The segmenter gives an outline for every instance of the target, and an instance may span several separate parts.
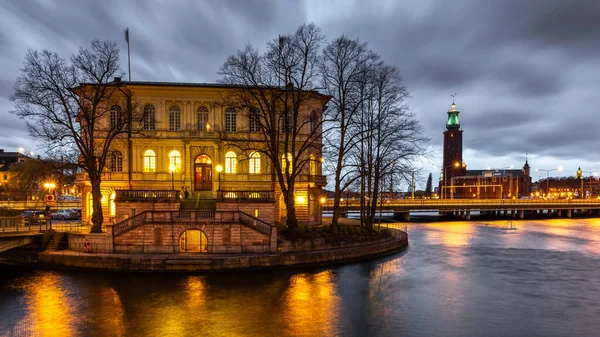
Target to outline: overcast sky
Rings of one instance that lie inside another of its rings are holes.
[[[599,119],[600,91],[600,0],[492,0],[482,1],[442,0],[398,1],[249,1],[177,1],[0,0],[0,148],[14,152],[21,146],[37,151],[23,121],[8,112],[14,108],[8,99],[28,49],[40,50],[49,49],[67,58],[95,38],[116,40],[121,48],[121,65],[127,70],[127,48],[124,38],[124,28],[130,28],[132,80],[150,81],[214,82],[218,80],[218,70],[228,56],[248,43],[263,48],[267,42],[281,34],[292,33],[300,24],[314,22],[332,40],[342,34],[359,39],[381,54],[385,61],[398,67],[412,96],[408,103],[430,138],[434,156],[424,163],[423,174],[432,172],[436,178],[440,172],[442,137],[453,93],[457,93],[456,101],[463,133],[463,157],[469,169],[522,167],[527,153],[534,181],[547,174],[535,170],[563,166],[564,172],[553,171],[550,176],[573,175],[578,166],[589,171],[600,169],[600,123]]]

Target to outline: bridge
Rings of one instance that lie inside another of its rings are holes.
[[[377,211],[388,212],[392,212],[408,221],[410,212],[441,212],[460,216],[469,219],[471,212],[475,211],[491,213],[510,212],[523,219],[525,212],[536,213],[546,210],[547,212],[556,211],[559,216],[571,217],[574,211],[580,212],[597,213],[600,211],[600,199],[478,199],[397,199],[395,200],[381,200],[377,206]],[[345,200],[340,202],[340,210],[343,214],[360,211],[360,202],[357,200]],[[333,210],[333,201],[329,200],[322,204],[322,210],[332,212]]]
[[[9,250],[20,247],[26,246],[30,244],[39,243],[40,239],[43,235],[42,230],[47,229],[45,223],[32,224],[26,217],[18,216],[13,217],[0,217],[0,254]]]

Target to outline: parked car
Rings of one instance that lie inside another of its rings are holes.
[[[81,219],[81,209],[70,209],[69,211],[70,215],[70,219]]]
[[[51,214],[51,219],[58,220],[66,220],[70,219],[70,212],[66,210],[58,210],[52,213]]]
[[[28,210],[21,212],[21,216],[28,217],[32,224],[36,224],[42,221],[45,221],[47,217],[46,216],[46,212],[44,211]]]

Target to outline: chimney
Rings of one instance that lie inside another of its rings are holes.
[[[114,82],[116,83],[120,83],[121,81],[121,77],[114,77]]]
[[[294,87],[293,83],[289,82],[286,86],[286,89],[289,90],[293,90],[294,88]]]
[[[3,153],[4,151],[4,149],[0,149],[0,153]]]

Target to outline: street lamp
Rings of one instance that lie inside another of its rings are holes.
[[[52,228],[52,223],[50,213],[51,209],[51,205],[54,201],[54,196],[53,192],[56,187],[56,184],[52,182],[47,182],[42,185],[48,190],[48,194],[46,198],[46,216],[49,218],[45,221],[49,221],[50,226],[49,227],[50,231]]]
[[[174,188],[174,178],[175,166],[174,164],[170,164],[170,168],[172,179],[172,191],[176,190]]]
[[[548,197],[549,193],[549,172],[557,170],[560,171],[562,171],[562,167],[557,167],[559,168],[549,169],[536,169],[536,171],[546,172],[547,176],[546,180],[547,184],[546,194]]]
[[[218,165],[217,164],[216,169],[218,173],[218,186],[217,190],[220,191],[221,174],[222,170],[223,172],[223,167],[222,165]]]
[[[461,165],[461,163],[457,161],[458,162],[454,162],[452,165],[448,165],[444,167],[443,168],[443,173],[442,171],[443,177],[443,187],[441,193],[442,191],[442,199],[446,199],[447,197],[446,188],[447,182],[447,178],[446,169],[449,168],[453,168],[455,169],[460,167]],[[465,163],[462,163],[462,166],[465,167]]]

